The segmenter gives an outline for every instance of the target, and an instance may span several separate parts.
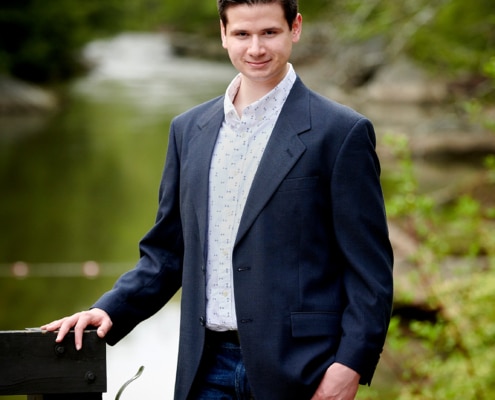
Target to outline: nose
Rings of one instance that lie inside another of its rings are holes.
[[[261,40],[258,35],[253,35],[251,39],[250,44],[248,51],[251,56],[258,56],[262,54],[263,54],[264,50],[263,44]]]

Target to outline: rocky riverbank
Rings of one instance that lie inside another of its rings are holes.
[[[0,115],[10,115],[14,114],[21,115],[50,112],[56,110],[57,106],[57,97],[51,92],[35,85],[10,77],[0,75]]]

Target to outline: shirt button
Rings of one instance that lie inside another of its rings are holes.
[[[201,326],[205,326],[206,324],[206,318],[203,316],[202,315],[199,319]]]

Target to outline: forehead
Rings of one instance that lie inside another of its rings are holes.
[[[229,29],[242,29],[255,28],[260,29],[274,27],[288,27],[283,8],[280,3],[276,2],[274,3],[268,3],[264,4],[260,3],[251,5],[243,4],[231,6],[226,10],[227,24]]]

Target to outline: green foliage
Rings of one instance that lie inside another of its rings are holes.
[[[482,125],[486,129],[495,132],[495,118],[493,114],[487,111],[486,103],[493,103],[495,100],[495,56],[493,56],[482,66],[482,72],[485,79],[484,89],[478,94],[477,98],[471,99],[464,103],[464,108],[472,123],[477,123]]]
[[[447,1],[438,9],[429,23],[415,33],[409,47],[409,51],[417,58],[435,66],[439,69],[451,71],[472,71],[481,72],[484,65],[492,54],[495,46],[495,14],[492,0],[476,0],[469,2],[459,0]]]
[[[388,340],[388,344],[394,353],[396,359],[401,360],[399,369],[400,393],[397,398],[401,400],[474,399],[491,399],[495,394],[494,384],[495,364],[495,310],[487,305],[492,304],[495,296],[495,271],[471,274],[465,278],[452,281],[436,287],[435,291],[437,296],[441,297],[442,311],[440,319],[434,324],[416,321],[406,327],[396,318],[392,321]]]
[[[371,0],[366,2],[358,0],[338,0],[324,17],[328,18],[330,14],[339,15],[335,20],[340,32],[351,38],[365,39],[378,36],[386,39],[389,54],[393,56],[404,52],[445,74],[457,74],[464,71],[479,73],[483,65],[493,53],[495,45],[495,14],[492,0],[476,0],[469,2],[458,0],[410,0],[399,2],[392,0]]]
[[[82,70],[79,58],[79,52],[84,44],[93,39],[107,36],[124,30],[149,30],[166,28],[184,31],[195,31],[206,34],[213,32],[218,35],[218,19],[215,1],[178,0],[174,1],[152,0],[108,0],[104,1],[90,0],[6,0],[0,6],[0,73],[6,73],[29,81],[42,82],[62,81],[72,77]]]
[[[495,224],[495,212],[491,204],[484,204],[469,195],[462,195],[453,203],[441,206],[426,195],[419,194],[407,138],[400,136],[390,136],[386,141],[399,162],[399,167],[395,179],[397,189],[386,204],[389,216],[418,242],[418,250],[409,260],[414,270],[408,278],[426,292],[429,307],[438,310],[437,321],[404,321],[395,316],[390,326],[387,344],[395,361],[399,392],[395,398],[402,400],[472,399],[492,399],[495,395],[495,310],[491,305],[495,300],[495,241],[492,228]],[[495,157],[488,157],[485,164],[487,168],[486,183],[493,184],[495,176]],[[413,294],[399,293],[397,297],[403,301],[413,298]],[[475,111],[480,112],[483,103],[477,101]]]
[[[124,30],[146,30],[163,28],[211,36],[218,34],[218,19],[215,0],[202,1],[192,0],[108,0],[103,2],[95,0],[4,0],[0,6],[0,72],[8,73],[28,80],[51,81],[69,78],[81,68],[78,62],[78,52],[83,44],[92,39]],[[477,0],[467,3],[460,0],[410,0],[399,2],[392,0],[335,0],[304,0],[299,3],[306,22],[322,20],[338,28],[339,35],[355,40],[379,36],[385,38],[392,56],[405,51],[417,59],[449,75],[460,71],[479,72],[492,54],[495,43],[495,17],[492,0]]]
[[[451,208],[448,213],[432,206],[433,202],[410,190],[415,184],[400,186],[406,188],[401,207],[396,207],[402,195],[398,194],[392,202],[391,214],[422,243],[411,261],[416,268],[409,278],[427,292],[430,307],[440,310],[437,323],[414,321],[406,325],[397,318],[393,320],[389,330],[388,345],[400,367],[398,375],[400,390],[399,399],[491,399],[495,394],[494,384],[495,368],[495,309],[486,306],[495,302],[495,244],[492,233],[493,215],[484,212],[482,205],[468,196],[461,197]],[[457,254],[461,266],[458,270],[448,267],[453,253],[459,252],[458,246],[464,249],[462,254]],[[486,271],[480,271],[480,262],[485,265]],[[405,299],[411,296],[406,293],[398,296]],[[406,168],[405,179],[412,174]]]
[[[4,3],[0,6],[0,69],[18,77],[33,81],[51,81],[64,79],[73,75],[81,68],[78,62],[78,50],[88,40],[94,37],[118,30],[121,26],[119,22],[123,16],[122,8],[117,0],[110,0],[103,3],[95,0],[59,0],[46,2],[42,0],[23,0]]]

